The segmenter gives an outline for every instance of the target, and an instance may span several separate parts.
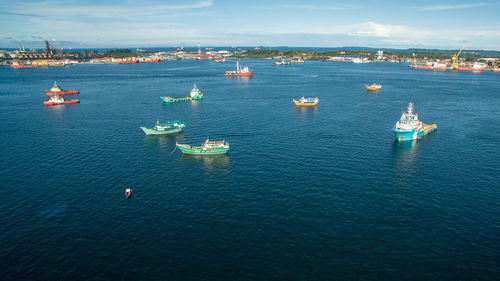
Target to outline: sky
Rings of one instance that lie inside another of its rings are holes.
[[[10,1],[0,0],[0,48],[17,47],[22,44],[27,48],[41,48],[44,40],[49,40],[56,47],[70,48],[101,47],[176,47],[183,41],[185,46],[197,46],[199,41],[202,46],[272,46],[309,47],[339,47],[354,46],[380,48],[404,48],[460,49],[463,45],[467,49],[500,50],[500,0],[473,1],[469,0],[423,0],[419,1],[389,0],[332,1],[320,0],[301,1],[295,0],[248,0],[244,1],[212,0],[90,0],[86,1],[68,0],[29,1],[25,0]]]

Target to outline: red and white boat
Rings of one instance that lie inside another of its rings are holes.
[[[79,91],[74,90],[70,90],[66,91],[61,89],[57,84],[55,81],[53,87],[49,90],[45,91],[47,95],[49,98],[49,100],[43,102],[46,106],[61,105],[75,104],[80,102],[80,101],[76,99],[72,100],[65,100],[64,96],[69,95],[74,95],[79,94]]]
[[[408,66],[412,69],[425,70],[440,70],[444,71],[448,69],[447,65],[442,63],[438,63],[434,62],[435,63],[427,63],[423,65],[419,65],[413,64],[415,65],[410,65]]]
[[[125,190],[125,194],[127,198],[130,198],[131,194],[131,190],[132,189],[128,188]]]
[[[56,82],[55,81],[53,87],[49,90],[45,90],[46,94],[49,95],[74,95],[79,94],[79,91],[73,90],[63,90],[58,86]]]
[[[45,106],[61,105],[76,104],[80,102],[80,101],[76,99],[72,100],[66,100],[61,96],[51,96],[48,101],[44,101]]]
[[[12,63],[11,62],[10,67],[15,69],[24,68],[38,68],[39,66],[28,64],[24,64],[16,61]]]
[[[240,67],[240,66],[237,60],[236,62],[237,64],[237,69],[234,71],[226,71],[226,74],[225,72],[224,76],[237,77],[252,77],[253,75],[253,71],[250,71],[248,67]]]
[[[473,67],[458,67],[457,70],[462,71],[482,72],[485,71],[485,67],[478,63],[475,63],[471,66]]]

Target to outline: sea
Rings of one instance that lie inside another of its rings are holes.
[[[224,71],[236,69],[235,59],[224,63],[192,60],[130,65],[80,65],[56,68],[24,69],[0,68],[0,280],[500,280],[500,73],[440,72],[411,70],[405,64],[381,63],[360,64],[311,61],[301,64],[274,67],[269,60],[244,60],[240,62],[255,72],[252,78],[224,78]],[[392,128],[411,101],[424,124],[437,124],[438,130],[418,140],[396,143]],[[228,155],[210,156],[182,155],[175,143],[199,145],[207,139],[228,141],[231,148]],[[80,104],[48,107],[42,103],[55,80],[61,88],[80,91]],[[146,136],[139,127],[153,125],[158,122],[182,120],[186,125],[182,133],[162,136]],[[204,101],[163,104],[161,96],[185,97],[195,85],[204,93]],[[294,107],[292,98],[319,97],[318,107],[307,108]],[[363,84],[382,83],[380,92],[367,92]],[[132,198],[125,197],[125,188],[132,188]]]

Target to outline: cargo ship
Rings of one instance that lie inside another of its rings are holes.
[[[192,90],[190,92],[190,96],[177,98],[172,97],[168,96],[161,97],[162,100],[166,103],[171,103],[187,101],[196,100],[202,100],[204,96],[203,97],[203,93],[196,87],[196,84],[194,84],[194,86]]]
[[[147,135],[161,135],[173,133],[181,132],[185,125],[182,121],[176,121],[164,123],[159,123],[158,119],[157,122],[154,127],[140,127],[144,132]]]
[[[226,71],[226,74],[225,72],[224,76],[233,77],[249,77],[253,76],[253,71],[250,71],[248,67],[241,67],[238,62],[237,60],[236,62],[236,66],[237,66],[236,70],[232,71]]]
[[[61,105],[75,104],[80,102],[80,101],[76,99],[72,100],[66,100],[63,96],[70,95],[74,95],[79,94],[79,91],[74,90],[70,90],[66,91],[61,89],[57,84],[55,81],[53,87],[49,90],[45,90],[46,95],[49,97],[49,100],[43,102],[46,106]]]
[[[418,119],[418,114],[413,112],[413,103],[410,102],[407,111],[403,113],[400,119],[393,128],[393,132],[394,132],[398,141],[406,141],[421,138],[426,135],[436,130],[438,125],[434,124],[430,125],[425,124]]]
[[[412,69],[421,70],[435,70],[444,71],[448,69],[447,65],[446,64],[438,63],[427,63],[423,65],[416,65],[418,64],[410,65],[408,66]]]
[[[210,142],[208,138],[201,146],[194,146],[183,144],[176,143],[176,147],[177,147],[181,150],[183,154],[202,155],[210,155],[225,154],[229,151],[230,147],[228,143],[224,141],[211,141]]]
[[[293,99],[294,104],[297,106],[315,106],[319,103],[319,99],[318,97],[314,98],[307,98],[303,97],[298,100]]]

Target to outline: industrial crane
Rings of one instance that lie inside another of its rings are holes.
[[[463,46],[458,53],[457,53],[453,55],[452,56],[452,63],[450,69],[453,70],[457,70],[458,68],[458,58],[460,54],[465,46]]]

